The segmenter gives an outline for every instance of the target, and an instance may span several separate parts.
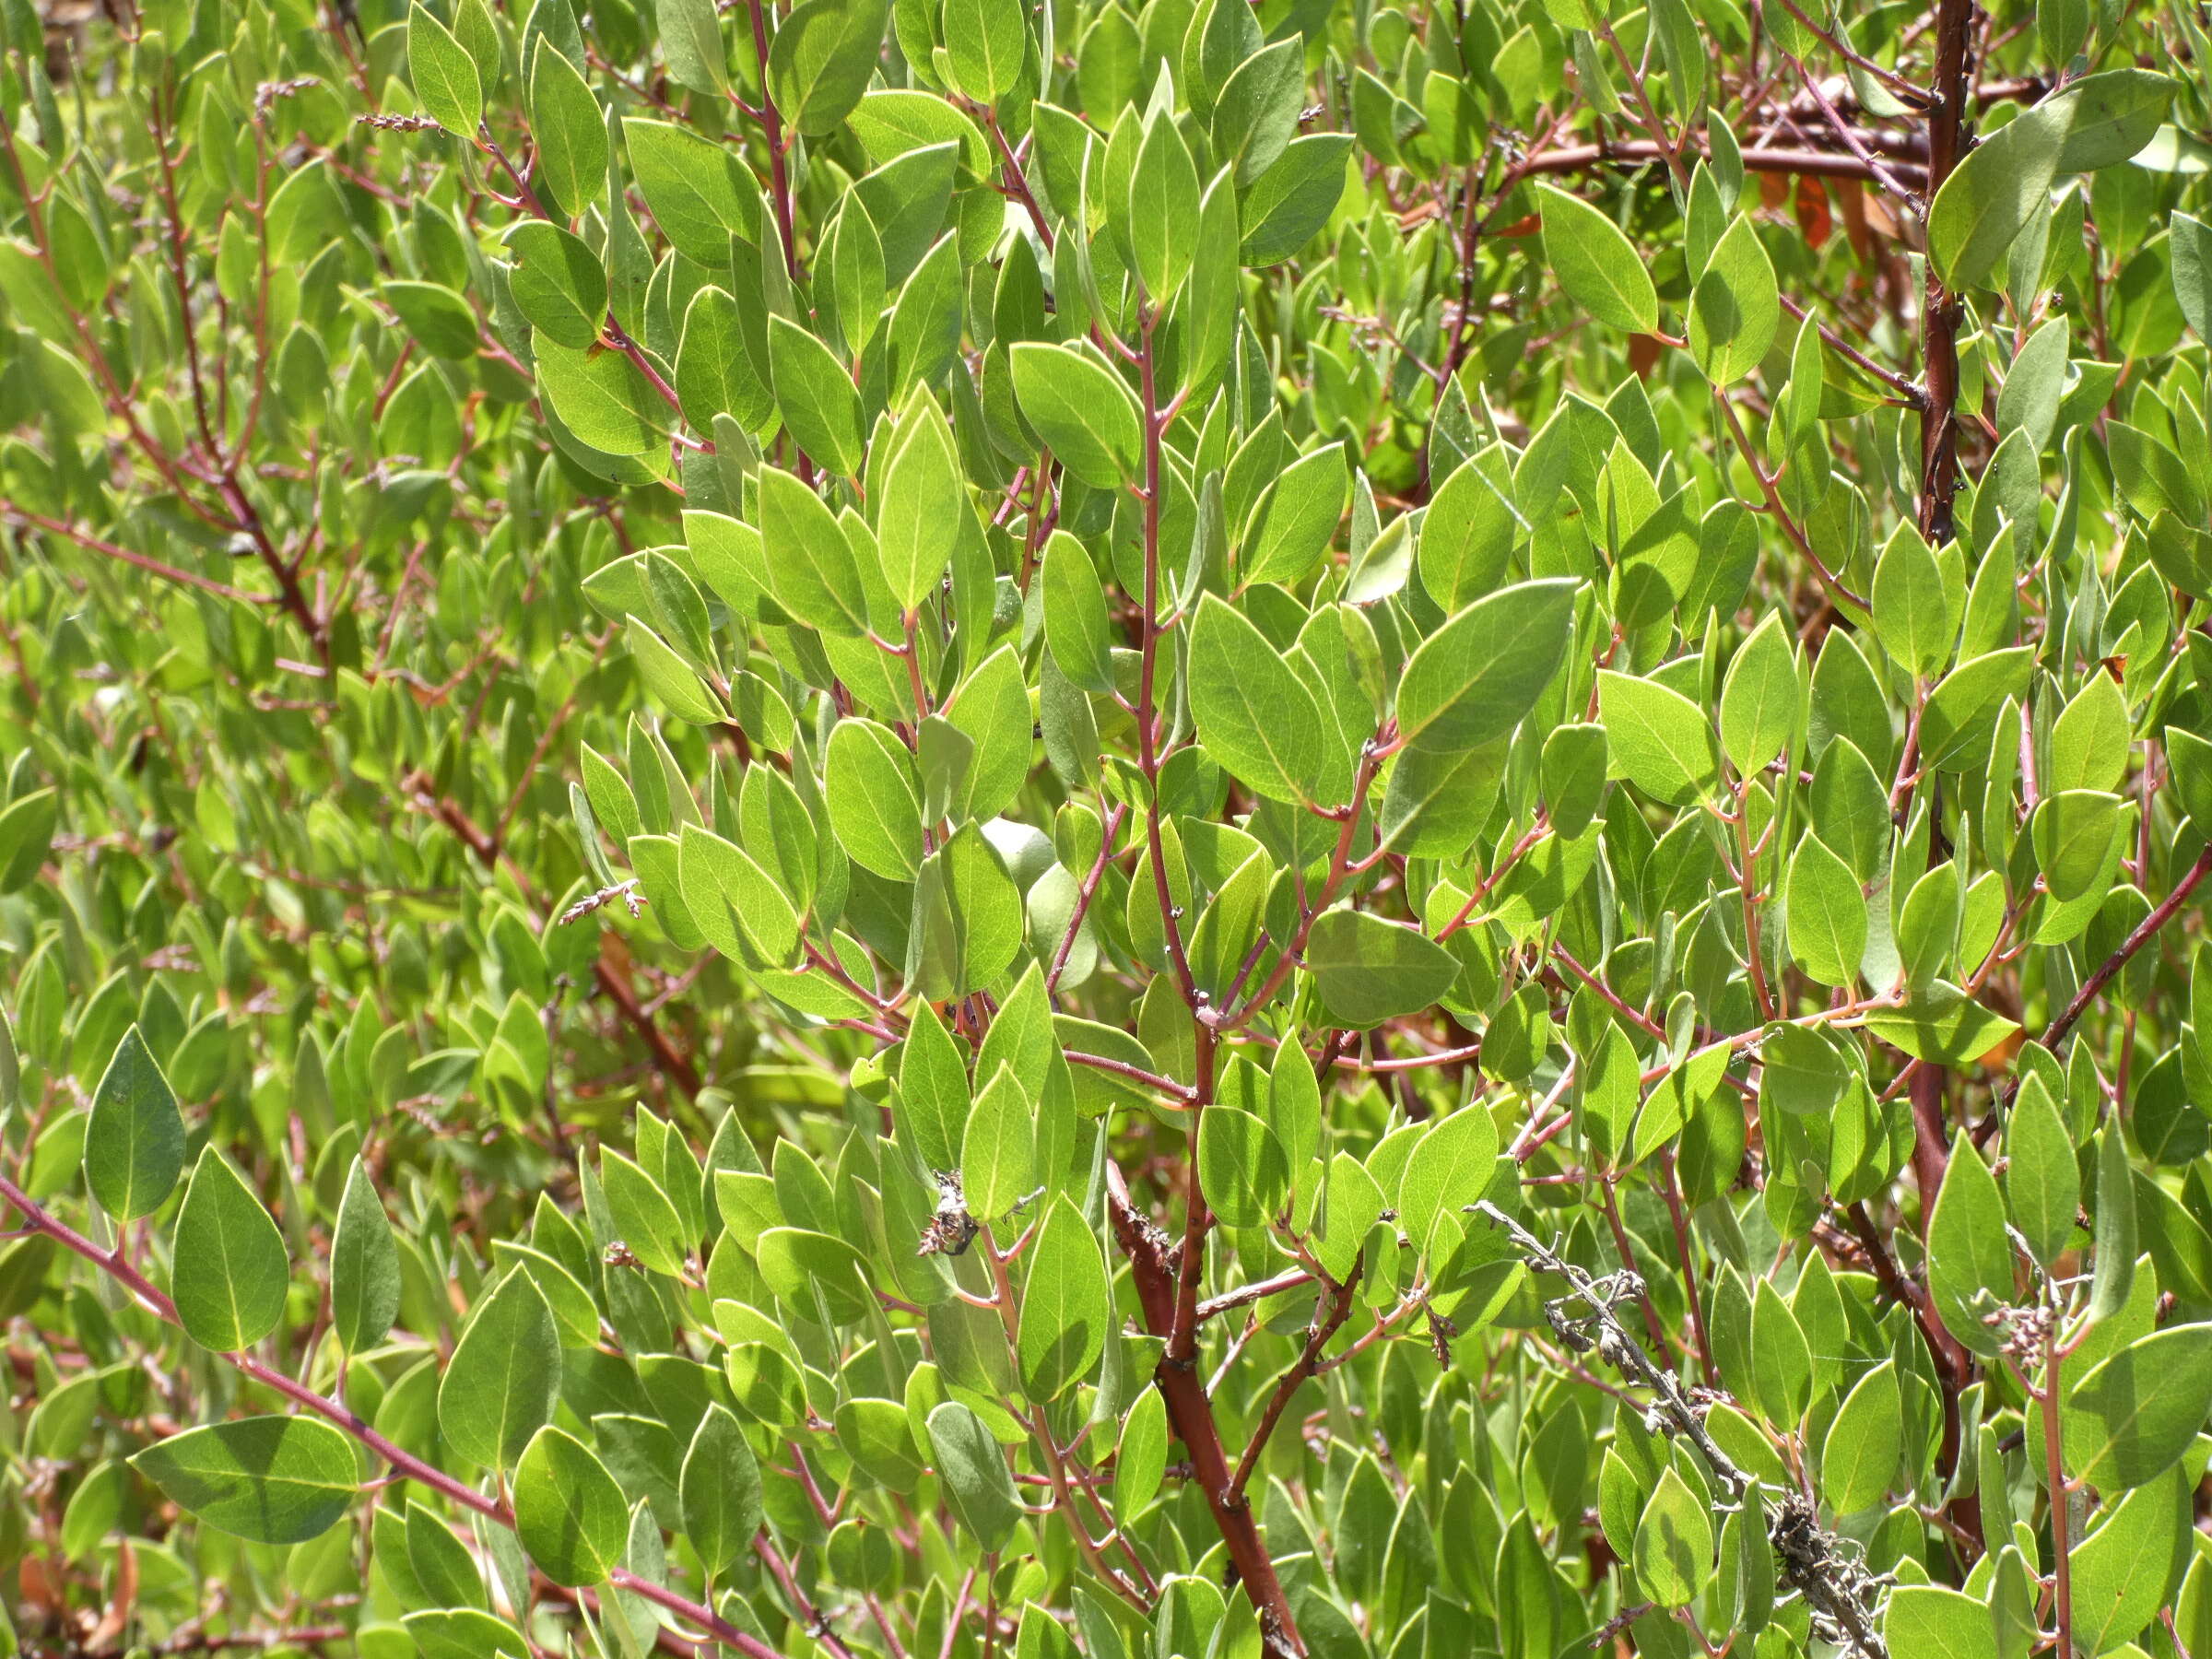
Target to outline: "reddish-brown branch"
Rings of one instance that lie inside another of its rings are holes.
[[[159,1655],[221,1653],[230,1651],[300,1646],[319,1646],[353,1640],[354,1632],[342,1624],[324,1624],[258,1632],[250,1631],[214,1635],[204,1631],[181,1634],[147,1650]]]
[[[2101,991],[2136,954],[2169,923],[2212,868],[2212,847],[2207,848],[2188,870],[2167,899],[2139,923],[2116,949],[2100,963],[2057,1018],[2046,1029],[2040,1040],[2043,1047],[2054,1050]]]
[[[1922,412],[1922,474],[1918,505],[1920,532],[1934,545],[1948,542],[1952,533],[1952,500],[1959,484],[1957,407],[1959,386],[1957,338],[1963,313],[1963,300],[1945,288],[1930,263],[1925,279],[1922,332],[1925,399]],[[1968,143],[1966,124],[1971,91],[1969,59],[1975,0],[1938,0],[1936,20],[1936,50],[1924,193],[1930,204],[1963,155]]]
[[[2069,1530],[2073,1484],[2065,1477],[2063,1452],[2064,1394],[2061,1385],[2063,1351],[2058,1341],[2058,1319],[2054,1311],[2045,1318],[2041,1388],[2045,1468],[2053,1552],[2053,1595],[2057,1653],[2063,1656],[2075,1651]]]
[[[1243,1502],[1246,1488],[1286,1408],[1304,1382],[1315,1375],[1323,1350],[1347,1319],[1351,1308],[1354,1290],[1361,1276],[1363,1262],[1359,1262],[1342,1283],[1329,1285],[1321,1294],[1300,1356],[1279,1380],[1241,1456],[1230,1488],[1234,1498]]]
[[[511,1530],[515,1524],[509,1507],[406,1452],[336,1400],[317,1393],[277,1369],[241,1350],[218,1356],[246,1377],[336,1427],[377,1456],[397,1475],[437,1492],[457,1505]],[[118,1252],[104,1250],[52,1214],[4,1176],[0,1176],[0,1201],[15,1207],[29,1227],[97,1266],[119,1283],[149,1312],[168,1324],[181,1326],[173,1302]],[[700,1605],[657,1583],[618,1567],[608,1577],[611,1586],[638,1594],[710,1634],[712,1639],[753,1659],[782,1659],[774,1649]]]
[[[1267,1653],[1274,1659],[1294,1659],[1305,1652],[1287,1599],[1250,1505],[1234,1490],[1212,1404],[1195,1367],[1175,1368],[1163,1359],[1153,1373],[1172,1426],[1189,1453],[1194,1479],[1204,1495],[1226,1547],[1234,1574],[1259,1615]],[[1117,1166],[1109,1161],[1105,1171],[1114,1234],[1129,1261],[1148,1331],[1164,1337],[1174,1321],[1175,1283],[1165,1238],[1134,1209]]]
[[[1110,811],[1104,822],[1100,851],[1089,872],[1080,885],[1076,901],[1045,982],[1048,993],[1055,991],[1106,868],[1115,854],[1114,841],[1129,808],[1118,802]]]
[[[998,122],[994,111],[988,106],[973,105],[971,111],[981,118],[1000,155],[1006,193],[1023,206],[1046,253],[1051,253],[1055,246],[1055,233],[1028,182],[1020,160]]]
[[[1705,1318],[1688,1230],[1688,1217],[1677,1174],[1675,1153],[1670,1151],[1662,1162],[1660,1189],[1667,1208],[1678,1261],[1684,1277],[1684,1288],[1701,1371],[1708,1387],[1719,1387],[1720,1380]]]
[[[771,159],[772,205],[789,276],[794,282],[801,280],[790,184],[785,161],[786,146],[782,119],[767,83],[770,46],[761,0],[748,0],[749,25],[760,75],[760,104],[758,111]]]
[[[1863,159],[1847,152],[1764,146],[1743,149],[1741,156],[1746,169],[1754,171],[1873,181],[1875,174]],[[1555,149],[1533,159],[1525,170],[1531,173],[1572,173],[1609,165],[1645,165],[1667,160],[1666,152],[1653,140],[1629,140],[1604,146],[1589,145]],[[1900,160],[1889,167],[1898,177],[1910,182],[1922,170],[1917,163]]]
[[[641,1004],[618,963],[622,950],[617,935],[603,935],[601,951],[594,964],[594,980],[623,1018],[651,1048],[657,1068],[688,1094],[696,1097],[703,1082],[694,1064],[673,1043]],[[406,784],[417,806],[444,824],[487,868],[505,867],[527,902],[538,909],[535,889],[525,875],[457,803],[438,792],[428,774],[418,772]]]
[[[253,605],[269,606],[279,603],[274,595],[248,592],[134,551],[70,524],[24,508],[0,497],[0,513],[23,524],[68,539],[90,550],[180,584],[194,587],[223,598]]]
[[[1295,1288],[1312,1280],[1313,1275],[1301,1267],[1288,1270],[1270,1278],[1246,1284],[1201,1302],[1197,1316],[1202,1323],[1221,1313]]]
[[[1956,1468],[1961,1449],[1960,1396],[1972,1379],[1973,1360],[1936,1315],[1925,1290],[1903,1275],[1863,1203],[1853,1203],[1844,1213],[1852,1232],[1885,1293],[1910,1312],[1937,1371],[1944,1423],[1936,1465],[1946,1477]],[[1954,1526],[1980,1546],[1981,1538],[1979,1507],[1971,1498],[1954,1501],[1949,1511]]]

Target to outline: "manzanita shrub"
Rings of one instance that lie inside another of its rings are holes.
[[[2196,954],[2212,848],[2212,243],[2204,7],[1792,0],[115,0],[93,9],[6,0],[0,88],[0,1312],[7,1321],[0,1526],[8,1653],[927,1659],[1442,1659],[1448,1655],[2212,1656],[2205,1494],[2212,1388],[2212,975]]]

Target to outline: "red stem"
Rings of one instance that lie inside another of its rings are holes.
[[[342,1405],[241,1351],[218,1356],[245,1376],[340,1429],[404,1477],[432,1489],[453,1503],[511,1530],[515,1524],[510,1508],[402,1449]],[[147,1310],[167,1324],[182,1328],[173,1302],[118,1253],[103,1250],[46,1210],[5,1176],[0,1176],[0,1198],[18,1211],[31,1227],[100,1268],[132,1292]],[[708,1632],[712,1639],[754,1659],[782,1659],[777,1651],[719,1617],[712,1609],[619,1567],[609,1574],[610,1586],[638,1594]]]

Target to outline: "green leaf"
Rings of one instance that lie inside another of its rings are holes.
[[[2147,1485],[2171,1468],[2195,1440],[2212,1411],[2212,1324],[2194,1324],[2171,1327],[2137,1339],[2091,1368],[2072,1388],[2065,1413],[2066,1462],[2077,1478],[2107,1495]]]
[[[954,87],[965,98],[982,105],[994,104],[1017,86],[1029,43],[1024,7],[1016,0],[947,0],[942,16],[943,35]]]
[[[1197,1153],[1199,1183],[1209,1210],[1226,1226],[1243,1229],[1265,1227],[1284,1210],[1289,1197],[1290,1171],[1283,1147],[1263,1118],[1238,1108],[1217,1103],[1205,1109],[1199,1119]]]
[[[641,677],[656,700],[679,718],[699,725],[720,725],[725,717],[724,710],[691,665],[653,628],[634,615],[624,616],[624,636]]]
[[[2108,853],[2124,820],[2124,802],[2119,795],[2090,790],[2059,790],[2039,803],[2030,829],[2037,865],[2050,895],[2064,903],[2088,893],[2102,873]]]
[[[482,121],[483,93],[476,65],[454,34],[417,0],[408,12],[407,50],[409,75],[424,111],[446,131],[473,144]]]
[[[773,417],[773,396],[759,378],[746,337],[747,325],[736,300],[721,288],[703,287],[693,298],[685,316],[676,364],[676,382],[686,419],[698,429],[712,430],[717,417],[727,415],[747,431],[763,429]],[[687,524],[695,517],[722,515],[686,514]]]
[[[1868,909],[1865,896],[1851,869],[1816,835],[1804,836],[1789,865],[1787,924],[1790,951],[1809,977],[1825,985],[1845,988],[1856,979],[1868,935]]]
[[[535,348],[538,382],[556,413],[582,442],[608,455],[632,456],[654,453],[668,442],[671,408],[636,363],[624,352],[590,347],[578,351],[541,335]]]
[[[2125,697],[2112,675],[2100,672],[2088,675],[2079,693],[2066,705],[2050,729],[2050,762],[2042,782],[2045,791],[2112,791],[2124,780],[2133,732]]]
[[[1091,1373],[1103,1351],[1112,1315],[1109,1277],[1098,1241],[1065,1193],[1054,1194],[1030,1248],[1018,1331],[1018,1356],[1024,1390],[1034,1402],[1052,1402]]]
[[[550,1423],[537,1430],[524,1452],[513,1474],[514,1530],[534,1563],[556,1584],[578,1587],[604,1583],[613,1568],[623,1564],[628,1534],[628,1508],[620,1488],[596,1455],[586,1445]]]
[[[2110,421],[2110,460],[2114,479],[2126,501],[2145,519],[2155,519],[2162,512],[2170,512],[2191,524],[2205,517],[2206,488],[2174,450],[2157,437],[2126,422]]]
[[[246,1182],[212,1144],[196,1162],[178,1215],[174,1236],[171,1291],[179,1319],[188,1335],[203,1347],[224,1353],[244,1349],[274,1331],[282,1316],[288,1289],[289,1262],[282,1235]]]
[[[675,1277],[682,1275],[688,1249],[676,1207],[660,1185],[631,1159],[610,1147],[602,1152],[601,1177],[607,1207],[618,1236],[645,1270]]]
[[[2166,748],[2172,779],[2181,804],[2195,824],[2212,823],[2212,743],[2183,728],[2169,725],[2159,735]]]
[[[757,245],[775,232],[763,229],[758,193],[731,152],[685,127],[629,116],[621,127],[634,181],[655,223],[678,252],[720,274],[730,269],[732,236]]]
[[[550,1419],[560,1382],[561,1362],[558,1328],[546,1300],[527,1273],[512,1270],[478,1304],[448,1361],[438,1393],[438,1420],[447,1444],[457,1454],[483,1467],[511,1469],[538,1430]]]
[[[2094,1275],[2087,1320],[2093,1324],[2111,1319],[2126,1307],[2133,1288],[2137,1251],[2136,1208],[2127,1152],[2116,1123],[2099,1136],[2093,1257]]]
[[[2179,1565],[2190,1556],[2190,1517],[2185,1475],[2177,1471],[2161,1480],[2131,1492],[2101,1511],[2100,1524],[2072,1548],[2071,1578],[2077,1594],[2075,1630],[2080,1653],[2124,1653],[2128,1637],[2142,1630],[2160,1611]]]
[[[711,96],[726,92],[729,87],[727,54],[712,0],[655,0],[654,11],[658,35],[671,78],[688,89]]]
[[[866,1477],[894,1492],[912,1494],[924,1476],[924,1466],[915,1441],[912,1423],[901,1403],[879,1399],[857,1399],[843,1401],[835,1414],[835,1427],[840,1445]]]
[[[877,88],[865,92],[845,123],[866,152],[871,164],[879,166],[911,151],[951,141],[959,144],[962,169],[978,176],[991,171],[995,156],[981,127],[953,103],[928,92],[912,88]]]
[[[950,429],[935,401],[924,398],[914,403],[912,416],[901,423],[900,444],[885,475],[877,532],[883,571],[892,595],[904,609],[913,610],[935,591],[956,545],[972,530],[973,512],[960,471]]]
[[[1535,188],[1541,214],[1545,259],[1571,303],[1595,320],[1610,326],[1644,334],[1655,333],[1658,325],[1657,292],[1641,255],[1615,223],[1589,204],[1551,185],[1540,183]]]
[[[1285,38],[1245,58],[1230,75],[1215,104],[1211,125],[1218,155],[1234,165],[1234,182],[1241,188],[1267,172],[1297,135],[1297,117],[1304,103],[1303,41]]]
[[[1317,1185],[1319,1172],[1312,1167],[1320,1157],[1323,1145],[1323,1102],[1319,1080],[1305,1049],[1300,1042],[1286,1041],[1279,1046],[1270,1072],[1266,1098],[1266,1118],[1293,1164],[1293,1185],[1303,1193]]]
[[[1068,347],[1034,341],[1015,343],[1009,354],[1013,389],[1022,413],[1072,477],[1096,488],[1112,488],[1136,478],[1141,471],[1143,437],[1137,406],[1122,381],[1094,359]]]
[[[59,793],[50,787],[22,795],[0,810],[0,895],[20,890],[37,877],[50,850],[58,820]]]
[[[1411,928],[1362,911],[1336,908],[1324,912],[1313,924],[1304,954],[1324,1002],[1341,1024],[1366,1029],[1394,1018],[1430,1007],[1449,991],[1459,974],[1459,960],[1452,952]]]
[[[1036,1188],[1035,1106],[1010,1069],[1002,1065],[978,1093],[965,1126],[959,1165],[968,1213],[987,1223],[1006,1216]]]
[[[2008,698],[2017,701],[2025,689],[2033,666],[2034,653],[2030,647],[2014,647],[1993,652],[1959,665],[1932,692],[1923,712],[1920,734],[1924,766],[1955,771],[1987,759],[1989,735],[1998,711]]]
[[[1849,1515],[1869,1508],[1888,1495],[1902,1448],[1902,1411],[1894,1361],[1885,1360],[1860,1378],[1839,1409],[1823,1443],[1820,1461],[1821,1492],[1837,1515]]]
[[[887,286],[907,285],[890,329],[893,342],[904,340],[922,356],[902,358],[902,373],[919,374],[918,363],[946,364],[958,345],[959,300],[955,285],[959,264],[957,237],[939,239],[950,207],[960,146],[950,141],[902,154],[857,182],[853,188],[883,244]],[[925,330],[935,335],[934,344],[924,345],[917,333]],[[902,325],[912,300],[916,315]],[[942,370],[924,376],[934,383]]]
[[[396,1318],[400,1301],[400,1265],[397,1245],[387,1216],[362,1161],[357,1155],[347,1173],[330,1247],[330,1274],[333,1331],[350,1357],[381,1344]]]
[[[1928,1280],[1931,1298],[1945,1327],[1969,1350],[1991,1359],[1999,1353],[2000,1334],[1984,1322],[1984,1315],[2015,1300],[2014,1270],[2003,1205],[1994,1179],[1963,1132],[1956,1138],[1928,1229]]]
[[[2091,11],[2085,0],[2038,0],[2035,10],[2038,41],[2047,60],[2062,63],[2071,60],[2083,44],[2090,26]]]
[[[1706,1507],[1671,1466],[1663,1471],[1637,1524],[1634,1542],[1635,1574],[1650,1599],[1665,1606],[1685,1606],[1694,1599],[1712,1570],[1713,1533]]]
[[[2067,319],[2061,315],[2038,325],[2014,357],[1998,398],[1996,417],[2000,439],[2016,430],[2026,430],[2034,448],[2040,452],[2048,447],[2055,427],[2067,376],[2070,333]]]
[[[821,340],[781,315],[771,315],[767,325],[771,383],[776,404],[791,437],[808,456],[835,474],[850,477],[858,474],[865,449],[860,394],[848,372]]]
[[[470,1552],[449,1526],[418,1501],[410,1500],[406,1504],[404,1529],[406,1562],[427,1598],[456,1607],[482,1606],[485,1603],[483,1578]]]
[[[1474,841],[1498,796],[1507,746],[1500,740],[1460,754],[1415,748],[1402,752],[1391,768],[1379,823],[1383,844],[1402,856],[1457,856]],[[1603,749],[1596,759],[1602,788]]]
[[[1157,113],[1147,120],[1129,179],[1128,223],[1135,272],[1153,304],[1165,305],[1174,297],[1190,271],[1199,234],[1200,182],[1196,168],[1172,116]],[[948,0],[949,11],[978,0]]]
[[[888,287],[880,237],[858,196],[848,199],[836,214],[817,265],[827,277],[817,286],[832,302],[829,321],[842,337],[847,351],[864,353],[882,324],[882,311]]]
[[[1911,992],[1924,994],[1937,982],[1937,976],[1949,969],[1958,946],[1964,910],[1965,890],[1962,874],[1955,862],[1947,861],[1920,877],[1914,884],[1895,923],[1895,941]]]
[[[1930,1585],[1900,1585],[1891,1591],[1884,1609],[1881,1630],[1883,1642],[1891,1653],[1928,1659],[2000,1659],[1990,1608],[1982,1602],[1951,1588]]]
[[[759,515],[771,594],[791,616],[828,635],[860,638],[869,630],[866,600],[850,544],[830,510],[813,490],[792,475],[777,468],[762,467],[758,481]]]
[[[1238,568],[1242,585],[1265,582],[1291,587],[1306,579],[1324,556],[1342,519],[1350,486],[1342,443],[1332,443],[1299,458],[1269,484],[1254,508],[1242,543]]]
[[[2041,1079],[2030,1075],[2018,1091],[2006,1128],[2006,1171],[2003,1186],[2012,1220],[2039,1261],[2049,1269],[2071,1241],[2080,1195],[2078,1162],[2073,1138]]]
[[[608,290],[605,269],[582,240],[547,221],[528,220],[516,225],[508,233],[506,244],[517,261],[509,269],[509,288],[516,305],[538,335],[571,350],[583,350],[598,339],[607,316]]]
[[[1598,671],[1599,715],[1606,735],[1611,770],[1662,803],[1682,806],[1718,783],[1718,768],[1708,715],[1694,703],[1667,685],[1607,670]]]
[[[429,355],[451,361],[465,361],[476,356],[478,348],[477,318],[461,295],[438,283],[388,280],[378,290],[416,340]]]
[[[1479,1100],[1436,1123],[1415,1146],[1402,1179],[1398,1205],[1400,1227],[1416,1250],[1427,1252],[1439,1218],[1457,1215],[1481,1198],[1495,1173],[1500,1146],[1497,1128]]]
[[[2186,213],[2176,213],[2169,224],[2172,285],[2186,322],[2202,340],[2212,340],[2212,227]]]
[[[840,722],[832,731],[826,750],[823,789],[831,829],[850,857],[865,868],[888,880],[908,881],[919,877],[924,854],[921,790],[911,754],[891,732],[873,722],[855,717]]]
[[[719,1578],[746,1556],[763,1522],[762,1491],[757,1459],[736,1419],[720,1403],[711,1403],[700,1418],[681,1466],[680,1488],[682,1525],[707,1569]]]
[[[2072,79],[2042,107],[2065,110],[2065,135],[2055,168],[2061,173],[2092,171],[2132,159],[2149,144],[2164,122],[2180,87],[2167,75],[2140,67],[2123,67]]]
[[[1957,632],[1957,619],[1952,617],[1943,571],[1932,548],[1910,523],[1898,525],[1875,565],[1872,595],[1874,631],[1890,656],[1916,676],[1933,676],[1950,660]]]
[[[1814,1376],[1811,1352],[1805,1333],[1794,1312],[1766,1278],[1759,1279],[1754,1295],[1751,1326],[1754,1390],[1760,1409],[1774,1427],[1788,1432],[1795,1430],[1810,1402]]]
[[[731,959],[747,966],[794,967],[799,957],[801,918],[778,879],[742,849],[694,823],[685,823],[678,838],[678,878],[685,907],[709,942]],[[794,858],[803,858],[809,877],[814,873],[812,846],[803,852],[794,849]],[[806,808],[794,801],[790,810],[803,816]]]
[[[566,218],[578,216],[606,187],[608,154],[606,131],[598,101],[570,58],[559,51],[540,51],[530,72],[531,135],[536,144],[535,185]]]
[[[1112,1497],[1115,1513],[1125,1526],[1145,1511],[1158,1494],[1166,1468],[1169,1436],[1164,1400],[1156,1388],[1145,1387],[1123,1422],[1115,1461]]]
[[[933,1001],[957,998],[996,982],[1013,963],[1026,935],[1021,894],[998,853],[976,824],[967,823],[924,860],[917,878],[906,968],[907,982]]]
[[[1476,601],[1439,628],[1408,658],[1398,688],[1396,714],[1400,735],[1409,746],[1435,752],[1463,752],[1511,733],[1529,712],[1558,670],[1571,640],[1577,582],[1555,578],[1510,586]]]
[[[806,1422],[806,1385],[796,1364],[782,1347],[760,1342],[733,1342],[725,1355],[725,1371],[734,1402],[749,1418],[772,1430],[794,1432]],[[810,1296],[806,1300],[806,1315],[816,1310]]]
[[[569,1265],[538,1249],[500,1239],[493,1242],[494,1267],[501,1271],[518,1265],[533,1279],[554,1315],[564,1348],[590,1348],[598,1346],[601,1316],[593,1296],[577,1276],[585,1265],[579,1259]]]
[[[132,1456],[131,1465],[156,1484],[172,1501],[224,1533],[276,1546],[302,1543],[326,1532],[353,1504],[359,1489],[358,1458],[351,1441],[337,1428],[309,1415],[243,1418],[186,1430]]]
[[[1092,693],[1108,694],[1114,689],[1112,659],[1112,630],[1105,591],[1087,548],[1070,533],[1055,529],[1046,545],[1041,568],[1045,639],[1056,665],[1071,683]]]
[[[1354,140],[1348,134],[1324,133],[1297,137],[1243,191],[1240,206],[1242,264],[1253,267],[1271,266],[1299,253],[1326,224],[1342,196]]]
[[[1437,488],[1420,522],[1418,561],[1423,589],[1446,611],[1453,611],[1493,592],[1505,575],[1519,521],[1508,477],[1502,488],[1479,455],[1461,465]]]
[[[1291,804],[1326,806],[1324,774],[1328,767],[1320,711],[1301,680],[1253,624],[1216,594],[1203,596],[1191,636],[1188,693],[1200,740],[1210,757],[1262,796]]]
[[[995,1551],[1010,1537],[1020,1518],[1020,1504],[1004,1455],[981,1418],[966,1405],[947,1400],[930,1411],[925,1423],[933,1457],[947,1502],[956,1517],[986,1551]]]
[[[2045,200],[2067,143],[2069,110],[2054,99],[2017,117],[1975,146],[1942,183],[1927,214],[1928,260],[1946,288],[1957,291],[1978,286],[1996,268],[2018,234]]]
[[[962,686],[946,716],[950,724],[971,739],[973,750],[955,817],[986,820],[1005,811],[1021,789],[1032,769],[1037,715],[1014,642],[1008,641],[989,654]]]
[[[1735,654],[1724,684],[1720,708],[1720,728],[1724,748],[1739,775],[1750,777],[1790,746],[1804,714],[1804,700],[1795,655],[1781,615],[1773,614],[1757,628]]]
[[[958,1048],[933,1006],[924,1000],[916,1006],[900,1054],[896,1113],[901,1135],[933,1172],[958,1169],[959,1152],[971,1104],[968,1077]]]
[[[1879,1009],[1868,1016],[1867,1030],[1909,1055],[1946,1065],[1959,1065],[1980,1060],[2018,1030],[2017,1023],[1992,1011],[1959,988],[1938,981],[1925,993],[1912,997],[1900,1007]]]
[[[833,133],[860,100],[876,68],[888,10],[883,0],[803,0],[778,25],[768,60],[770,89],[778,111],[801,135],[818,136]]]
[[[1775,336],[1781,316],[1778,284],[1772,266],[1750,218],[1739,215],[1716,244],[1692,294],[1688,324],[1691,354],[1709,381],[1716,386],[1726,386],[1748,374],[1763,359]]]
[[[134,1023],[120,1039],[97,1086],[85,1135],[85,1172],[90,1192],[112,1218],[123,1223],[154,1212],[165,1200],[183,1169],[187,1136],[173,1091],[147,1045],[138,1026]]]

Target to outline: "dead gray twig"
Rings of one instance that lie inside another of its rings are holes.
[[[1791,1491],[1772,1498],[1712,1439],[1701,1417],[1671,1371],[1654,1362],[1613,1311],[1618,1303],[1634,1300],[1643,1289],[1638,1276],[1627,1270],[1597,1278],[1566,1260],[1488,1200],[1465,1207],[1507,1232],[1532,1268],[1566,1278],[1571,1294],[1546,1302],[1547,1317],[1561,1341],[1576,1352],[1595,1352],[1654,1397],[1646,1420],[1654,1432],[1676,1431],[1687,1439],[1724,1488],[1731,1507],[1759,1496],[1784,1582],[1802,1595],[1814,1617],[1816,1632],[1870,1659],[1888,1659],[1887,1647],[1874,1630],[1875,1600],[1881,1584],[1832,1533],[1820,1526],[1817,1511],[1802,1495]]]

